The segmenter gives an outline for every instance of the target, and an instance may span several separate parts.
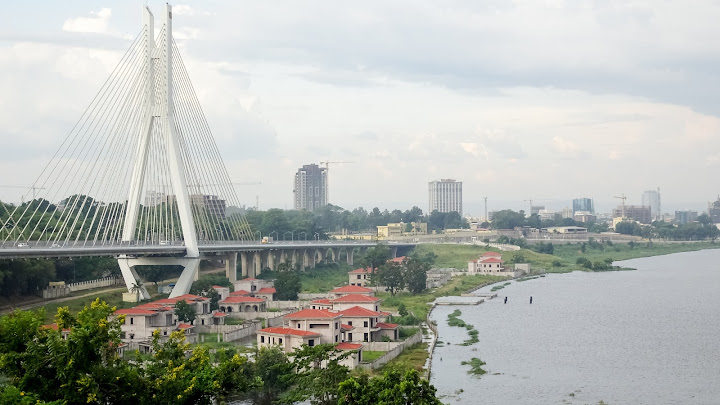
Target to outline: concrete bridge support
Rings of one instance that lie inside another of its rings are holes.
[[[390,250],[391,257],[394,258],[399,257],[397,256],[398,248],[396,247],[391,247]]]
[[[298,250],[294,249],[293,248],[291,255],[291,264],[294,270],[298,262],[299,258],[299,254]]]
[[[314,268],[315,266],[316,253],[315,249],[306,249],[304,250],[303,259],[303,268]]]
[[[354,266],[354,253],[355,249],[351,247],[347,248],[345,248],[346,252],[346,254],[347,264],[352,266],[353,264]]]
[[[226,276],[231,283],[237,281],[237,260],[238,252],[230,252],[226,254],[225,263],[225,268]]]
[[[252,252],[240,252],[241,260],[241,275],[243,278],[248,277],[250,265],[250,263],[252,259]]]
[[[328,250],[330,254],[332,263],[337,263],[339,262],[339,258],[340,250],[339,248],[330,248]]]
[[[254,252],[254,263],[253,270],[254,270],[253,274],[248,277],[256,277],[262,270],[262,256],[261,252]]]
[[[277,252],[273,250],[269,250],[268,252],[267,250],[267,257],[266,261],[267,267],[274,271],[275,270],[277,265],[276,254]]]

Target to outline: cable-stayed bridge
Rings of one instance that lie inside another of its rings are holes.
[[[149,8],[143,8],[143,26],[114,70],[32,186],[38,192],[33,201],[19,205],[8,214],[0,229],[0,258],[81,256],[86,255],[116,255],[128,290],[133,289],[139,279],[134,267],[145,265],[181,265],[184,269],[170,297],[186,294],[196,277],[201,256],[226,254],[229,278],[234,279],[238,251],[243,265],[243,274],[252,275],[265,265],[272,268],[281,261],[291,261],[313,266],[319,256],[329,253],[337,261],[341,248],[346,249],[348,262],[352,262],[354,249],[368,247],[373,243],[326,242],[263,244],[256,240],[245,217],[234,208],[240,204],[172,34],[172,7],[166,4],[163,14],[163,25],[155,37],[154,17]]]

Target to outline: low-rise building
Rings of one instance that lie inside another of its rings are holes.
[[[330,293],[336,298],[338,298],[346,295],[355,294],[363,295],[374,296],[374,290],[365,287],[353,285],[349,285],[341,287],[331,290]]]
[[[257,292],[263,288],[271,287],[275,284],[271,281],[253,278],[246,278],[244,279],[238,280],[233,283],[235,291],[244,290],[250,292],[251,294]]]
[[[472,274],[484,274],[517,277],[521,273],[504,267],[504,262],[501,255],[499,253],[491,252],[487,252],[478,259],[472,260],[468,262],[468,272]]]
[[[318,299],[312,300],[309,304],[312,310],[313,309],[327,310],[331,310],[333,306],[332,302],[328,299],[324,298],[325,299]]]
[[[373,270],[371,267],[367,267],[365,268],[361,268],[353,270],[349,272],[349,285],[357,286],[366,287],[370,284],[370,280]]]
[[[262,298],[246,296],[231,296],[220,302],[219,301],[220,311],[229,313],[236,312],[262,312],[266,311],[266,301]]]
[[[257,291],[254,295],[256,297],[262,298],[266,300],[267,301],[274,301],[274,298],[276,293],[276,289],[273,287],[264,287]]]
[[[333,305],[333,311],[342,311],[357,306],[365,308],[372,311],[379,311],[379,307],[381,300],[378,298],[373,296],[357,294],[350,294],[329,300]]]
[[[322,337],[321,333],[307,331],[288,327],[269,327],[257,331],[257,344],[258,348],[273,346],[278,346],[285,352],[291,352],[303,345],[314,346],[321,343],[320,341]]]
[[[340,343],[341,337],[341,314],[327,310],[309,309],[305,309],[284,316],[289,328],[321,334],[319,343]]]
[[[215,285],[211,287],[220,295],[220,301],[221,301],[227,298],[230,294],[230,289],[231,288],[222,286]]]

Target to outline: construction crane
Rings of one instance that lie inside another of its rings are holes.
[[[321,161],[320,164],[325,166],[326,171],[326,175],[325,198],[325,203],[329,205],[329,165],[332,164],[343,164],[356,163],[358,162],[350,161]]]
[[[530,205],[530,209],[527,214],[529,218],[531,214],[532,216],[533,199],[527,199],[522,201],[527,202],[529,202]]]
[[[36,190],[42,190],[46,188],[42,187],[37,187],[33,186],[29,187],[25,186],[14,186],[4,185],[0,185],[1,188],[8,188],[27,189],[32,189],[33,199],[34,200],[36,196]],[[24,200],[24,196],[20,197]]]
[[[622,219],[626,218],[625,217],[625,202],[627,198],[624,193],[619,196],[614,196],[614,198],[621,199],[621,211]]]

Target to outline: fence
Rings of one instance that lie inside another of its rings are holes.
[[[241,339],[255,334],[257,330],[259,330],[262,322],[256,321],[255,321],[241,325],[195,325],[195,331],[199,333],[217,333],[222,336],[222,341],[228,342]]]
[[[74,283],[68,284],[51,283],[42,293],[44,299],[50,299],[63,297],[68,295],[72,292],[104,287],[113,286],[122,284],[122,279],[118,277],[109,277],[105,278]]]
[[[360,363],[358,367],[365,369],[375,369],[385,364],[395,358],[407,348],[422,341],[423,334],[419,332],[402,342],[374,342],[366,343],[363,350],[380,350],[384,347],[388,348],[393,347],[389,351],[371,363]]]

